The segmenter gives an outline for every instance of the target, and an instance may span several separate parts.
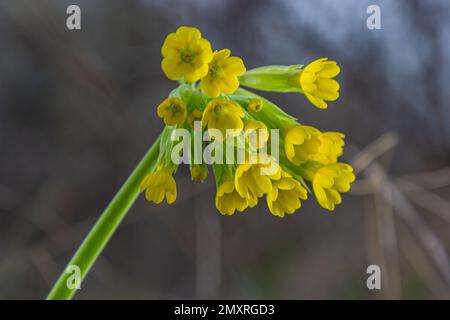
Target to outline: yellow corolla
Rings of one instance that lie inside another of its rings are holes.
[[[244,128],[244,132],[246,135],[248,142],[252,147],[257,148],[262,148],[267,142],[269,138],[269,132],[267,127],[263,122],[254,120],[250,120],[245,124]]]
[[[152,201],[157,204],[161,203],[166,197],[166,203],[171,204],[175,201],[177,196],[177,192],[176,183],[170,171],[166,168],[159,168],[158,170],[152,173],[145,177],[140,186],[140,190],[141,192],[145,191],[145,196],[148,201]]]
[[[281,175],[281,170],[278,165],[273,160],[266,163],[259,163],[251,164],[249,163],[239,164],[235,173],[235,184],[237,192],[243,197],[248,199],[257,198],[269,193],[272,189],[272,179],[279,179]],[[270,166],[274,166],[275,170],[269,170]]]
[[[280,179],[272,181],[272,187],[271,191],[267,194],[266,198],[269,209],[272,214],[276,216],[283,217],[286,213],[291,214],[301,207],[301,200],[307,200],[307,190],[302,186],[300,182],[295,179],[290,175],[286,172],[282,171]]]
[[[331,211],[335,209],[335,205],[340,204],[342,201],[340,193],[349,191],[351,183],[355,180],[355,176],[353,172],[353,168],[349,165],[344,163],[336,163],[334,164],[326,165],[317,170],[314,175],[312,180],[313,190],[319,204],[324,208]]]
[[[157,115],[162,118],[165,124],[170,125],[174,125],[183,123],[185,121],[187,113],[187,108],[185,103],[181,99],[174,97],[169,97],[160,104],[157,109]]]
[[[198,109],[194,109],[189,115],[188,118],[188,123],[191,128],[194,128],[194,122],[199,121],[201,121],[202,117],[202,111]]]
[[[217,191],[215,201],[216,207],[222,214],[227,215],[233,215],[236,210],[241,212],[245,210],[248,206],[248,199],[245,198],[239,195],[235,188],[234,180],[228,180],[220,185]]]
[[[300,165],[310,159],[310,157],[318,152],[321,142],[319,138],[320,134],[319,130],[310,126],[299,125],[291,127],[287,130],[284,136],[284,141],[285,153],[289,161],[296,165]]]
[[[163,58],[161,65],[162,69],[168,78],[172,80],[178,80],[184,77],[186,81],[191,82],[197,81],[203,77],[208,73],[208,65],[213,56],[210,42],[202,37],[201,32],[196,28],[182,26],[177,29],[176,33],[170,33],[166,38],[161,50]]]
[[[193,180],[198,181],[198,182],[202,182],[207,178],[208,174],[208,170],[206,166],[206,165],[195,164],[191,166],[191,171],[190,169],[192,181]]]
[[[335,101],[339,96],[339,84],[336,80],[332,79],[339,74],[340,68],[335,61],[329,60],[326,58],[320,58],[310,63],[299,73],[298,78],[299,84],[305,95],[312,104],[318,108],[323,109],[327,108],[328,104],[324,101]]]
[[[248,108],[250,112],[260,112],[263,107],[263,103],[260,99],[254,98],[249,101]]]
[[[309,157],[312,160],[317,161],[323,164],[329,164],[337,162],[337,160],[343,153],[343,148],[345,143],[344,141],[345,135],[339,132],[325,132],[319,135],[319,139],[321,143],[317,153]]]
[[[239,104],[233,101],[223,98],[217,99],[212,99],[207,105],[203,113],[202,118],[202,126],[211,129],[217,129],[222,133],[222,137],[225,138],[227,133],[227,129],[231,130],[228,133],[232,135],[232,136],[236,136],[242,131],[244,126],[242,118],[244,117],[244,112]]]
[[[202,91],[211,97],[216,98],[223,92],[227,94],[233,94],[239,86],[238,76],[242,75],[247,71],[241,58],[232,56],[230,58],[231,51],[228,49],[224,49],[219,51],[214,52],[212,61],[209,64],[209,69],[207,75],[203,78],[201,82]]]

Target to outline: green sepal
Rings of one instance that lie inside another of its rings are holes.
[[[292,80],[302,69],[303,65],[293,65],[289,66],[273,65],[255,68],[248,71],[243,75],[239,77],[240,85],[259,90],[277,92],[297,92],[302,93],[301,87]]]
[[[187,105],[187,109],[188,113],[192,112],[194,109],[198,109],[202,111],[204,110],[207,104],[211,98],[205,95],[194,87],[190,85],[183,85],[178,88],[178,94],[181,100],[183,100]]]
[[[285,112],[280,108],[276,105],[268,100],[256,94],[241,88],[239,88],[233,95],[229,95],[230,99],[240,104],[253,118],[266,124],[269,129],[279,129],[294,125],[297,123],[297,119]],[[250,100],[256,98],[262,100],[263,106],[261,110],[257,112],[253,112],[249,111],[248,106]]]
[[[304,166],[302,165],[298,166],[289,161],[285,153],[284,147],[280,147],[282,148],[279,152],[279,163],[283,170],[292,175],[295,179],[299,181],[306,190],[310,193],[311,193],[311,191],[305,180],[310,181],[312,181],[308,178],[310,177],[305,170]],[[284,146],[284,142],[282,138],[280,136],[280,140],[279,142],[280,146]]]
[[[173,172],[177,171],[178,165],[173,163],[171,157],[171,153],[174,145],[176,141],[172,141],[171,137],[173,132],[178,126],[170,126],[166,125],[163,130],[161,134],[160,143],[160,151],[157,162],[158,164],[170,169]]]
[[[235,166],[230,164],[213,164],[212,166],[216,184],[217,189],[223,182],[234,179],[234,176]]]

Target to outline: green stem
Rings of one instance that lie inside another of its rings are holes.
[[[73,286],[68,286],[68,280],[73,279],[74,273],[69,271],[68,266],[79,266],[80,274],[80,281],[83,280],[128,211],[139,195],[139,187],[142,180],[149,172],[153,170],[157,162],[160,149],[160,136],[151,147],[128,178],[112,200],[80,246],[55,284],[48,296],[47,299],[54,300],[71,299],[77,289]]]

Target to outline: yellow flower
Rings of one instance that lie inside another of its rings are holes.
[[[263,108],[263,104],[261,100],[256,98],[254,98],[250,100],[248,106],[250,112],[259,112]]]
[[[194,122],[197,121],[201,121],[202,117],[202,111],[198,109],[195,109],[189,114],[188,119],[188,123],[191,128],[194,128]]]
[[[157,111],[158,116],[163,119],[164,123],[168,125],[174,125],[183,123],[186,119],[187,111],[186,105],[183,101],[178,98],[174,97],[168,97],[158,106]]]
[[[300,182],[295,179],[290,175],[286,172],[282,171],[280,179],[272,181],[272,190],[267,194],[266,198],[269,209],[272,214],[280,217],[284,217],[285,213],[291,214],[301,207],[301,200],[307,200],[307,190],[302,186]]]
[[[285,134],[284,141],[285,153],[289,161],[290,161],[296,165],[299,165],[307,161],[310,157],[318,152],[321,142],[319,138],[320,132],[319,130],[311,126],[297,125],[289,128]]]
[[[202,91],[211,97],[215,98],[219,96],[222,91],[227,94],[232,94],[239,86],[239,82],[238,77],[247,71],[241,58],[235,57],[234,56],[230,57],[231,51],[228,49],[224,49],[219,51],[214,52],[212,61],[209,64],[209,70],[206,76],[203,78],[201,83]]]
[[[172,80],[180,80],[183,76],[187,82],[194,82],[205,76],[208,72],[208,65],[213,56],[211,46],[208,40],[202,38],[201,33],[198,29],[190,27],[182,26],[177,29],[176,33],[170,33],[165,40],[161,50],[163,58],[161,65],[162,69],[168,78]]]
[[[166,168],[159,168],[158,170],[152,173],[145,177],[140,186],[140,190],[142,193],[145,189],[145,196],[148,201],[152,201],[157,204],[161,203],[165,197],[167,203],[171,204],[175,201],[177,196],[177,192],[176,183],[170,171]]]
[[[202,182],[207,178],[208,174],[208,170],[205,164],[201,165],[195,164],[191,166],[191,176],[192,180],[199,181],[197,182]]]
[[[342,201],[340,193],[349,191],[351,183],[355,180],[355,176],[353,172],[353,168],[349,165],[344,163],[336,163],[334,164],[326,165],[317,170],[314,175],[312,181],[313,189],[318,202],[324,208],[331,211],[335,209],[335,205],[340,204]]]
[[[232,180],[228,180],[219,186],[216,194],[215,203],[218,210],[223,214],[230,215],[234,214],[235,210],[242,212],[244,210],[248,207],[248,200],[240,196],[238,192],[236,191],[234,182]]]
[[[307,65],[298,75],[299,84],[305,95],[312,104],[321,109],[325,109],[329,105],[324,101],[335,101],[339,96],[339,84],[336,80],[332,79],[339,74],[340,69],[336,62],[325,58],[320,58]]]
[[[246,124],[244,128],[244,131],[248,139],[249,144],[253,147],[256,148],[262,148],[267,142],[269,138],[269,132],[266,125],[263,122],[254,120],[249,120]]]
[[[338,158],[343,154],[343,147],[345,143],[344,141],[345,135],[341,133],[337,132],[325,132],[319,135],[319,139],[321,143],[317,153],[309,157],[311,158],[309,159],[317,161],[323,164],[327,164],[336,163]]]
[[[244,125],[242,119],[244,116],[244,112],[240,106],[240,105],[235,102],[222,98],[218,99],[214,99],[209,102],[203,113],[202,120],[202,126],[211,129],[216,129],[221,131],[223,138],[227,137],[226,136],[226,130],[230,129],[233,136],[237,136],[242,130]]]
[[[269,161],[268,163],[264,163],[248,164],[250,163],[239,164],[235,173],[235,184],[237,192],[244,198],[251,199],[257,198],[269,193],[272,189],[272,179],[279,179],[281,175],[281,170],[275,162]],[[264,174],[264,169],[267,169],[274,164],[276,167],[276,171],[269,174]]]

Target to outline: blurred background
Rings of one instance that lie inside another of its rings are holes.
[[[0,2],[0,299],[43,299],[101,212],[164,126],[154,110],[176,84],[166,79],[160,68],[160,48],[167,34],[181,25],[197,26],[216,49],[227,47],[244,60],[248,69],[261,65],[306,63],[323,56],[340,62],[341,97],[325,111],[316,109],[300,94],[263,94],[303,122],[327,131],[342,131],[348,136],[343,161],[351,162],[358,174],[354,187],[333,213],[323,210],[311,196],[298,212],[283,219],[271,216],[264,204],[231,217],[222,217],[214,206],[215,187],[212,177],[202,184],[191,182],[187,166],[180,169],[176,176],[179,194],[176,204],[155,206],[140,197],[77,292],[76,299],[216,299],[220,298],[287,299],[437,299],[450,298],[450,86],[450,1],[442,0],[363,1],[359,0],[223,0],[59,1],[5,0]],[[382,269],[382,290],[368,290],[366,268],[374,263]],[[81,7],[81,30],[66,29],[66,8],[72,3]],[[381,6],[381,30],[368,30],[366,8],[373,3]]]

